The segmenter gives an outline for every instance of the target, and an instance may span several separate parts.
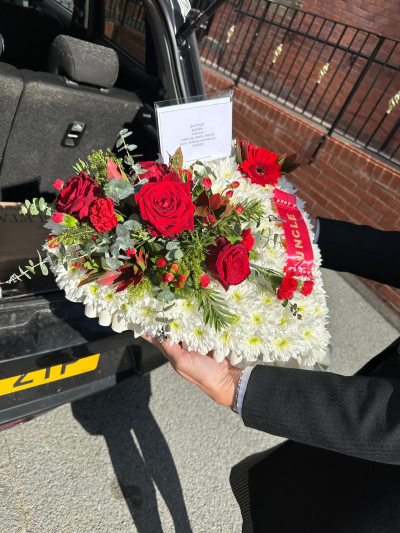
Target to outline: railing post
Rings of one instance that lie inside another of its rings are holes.
[[[249,47],[244,60],[243,61],[237,77],[235,81],[234,86],[237,86],[243,73],[255,43],[258,37],[261,28],[265,18],[266,13],[268,10],[270,6],[271,2],[267,1],[265,6],[262,16],[261,16],[255,33]]]
[[[322,146],[328,136],[329,138],[335,129],[341,119],[349,104],[353,98],[362,81],[375,58],[381,47],[386,38],[379,34],[379,39],[373,51],[363,69],[339,112],[327,133],[322,136],[319,143],[310,159],[309,164],[313,162],[318,152]]]

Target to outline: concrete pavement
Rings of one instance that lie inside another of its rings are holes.
[[[26,424],[0,433],[0,531],[7,533],[180,533],[239,533],[241,529],[240,514],[229,485],[229,474],[232,466],[246,456],[277,444],[281,439],[246,428],[238,417],[228,410],[213,403],[198,389],[175,374],[171,367],[166,365],[144,378],[128,380],[113,389],[70,405],[63,406]],[[324,271],[324,279],[328,293],[331,318],[330,331],[335,343],[334,357],[330,371],[350,375],[400,334],[338,274]]]

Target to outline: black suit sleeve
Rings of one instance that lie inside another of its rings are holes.
[[[242,415],[245,425],[249,427],[306,444],[378,462],[400,465],[400,380],[362,376],[346,377],[329,373],[258,365],[253,369],[247,386],[242,409]]]
[[[356,225],[348,222],[319,218],[320,228],[318,243],[322,256],[322,267],[333,270],[347,272],[394,287],[400,288],[400,231],[384,231],[375,229],[369,226]]]

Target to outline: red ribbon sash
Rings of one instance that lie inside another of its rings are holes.
[[[296,275],[312,278],[312,269],[314,258],[313,251],[309,234],[308,229],[300,211],[296,204],[296,199],[295,195],[287,193],[279,189],[275,188],[274,193],[274,199],[280,218],[285,220],[283,226],[286,243],[286,251],[287,255],[286,264],[287,268],[292,271]]]

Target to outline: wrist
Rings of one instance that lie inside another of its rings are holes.
[[[229,394],[229,399],[230,401],[228,405],[232,410],[234,406],[237,393],[238,386],[242,375],[243,370],[235,367],[234,366],[231,370],[231,376],[232,388]]]

